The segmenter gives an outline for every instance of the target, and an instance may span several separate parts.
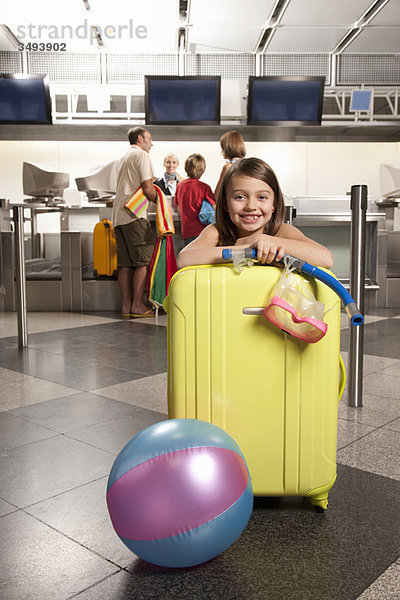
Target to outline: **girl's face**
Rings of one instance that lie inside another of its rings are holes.
[[[172,157],[168,157],[164,162],[164,166],[168,175],[172,175],[175,173],[178,166],[178,162],[174,159]]]
[[[274,206],[274,193],[271,187],[266,183],[260,180],[245,176],[239,175],[235,175],[231,179],[227,187],[226,193],[227,209],[231,220],[237,229],[239,237],[262,233],[265,227],[272,217]]]

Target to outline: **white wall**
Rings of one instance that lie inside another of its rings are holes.
[[[368,192],[372,199],[379,199],[379,163],[400,164],[400,142],[371,143],[311,142],[247,142],[247,156],[258,156],[270,164],[276,172],[284,194],[288,196],[317,195],[345,195],[350,189],[351,185],[364,184],[368,185]],[[70,173],[70,187],[75,189],[75,178],[86,174],[96,167],[124,154],[129,147],[127,142],[16,141],[0,141],[0,197],[10,199],[13,203],[23,200],[22,185],[22,161],[34,162],[39,165]],[[193,152],[198,152],[206,157],[207,169],[202,179],[214,187],[218,179],[223,162],[218,142],[199,142],[194,140],[189,142],[158,142],[154,139],[154,146],[150,152],[157,175],[163,174],[163,156],[170,151],[176,152],[180,160],[179,172],[184,176],[184,162],[186,157]]]

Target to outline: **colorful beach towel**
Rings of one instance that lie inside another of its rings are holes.
[[[124,205],[125,210],[133,217],[139,218],[146,215],[146,211],[148,207],[149,202],[143,192],[142,187],[139,187],[136,191],[131,197]]]
[[[172,217],[171,207],[163,192],[159,187],[155,185],[156,190],[158,195],[156,207],[156,226],[158,235],[175,234],[175,229]]]
[[[172,236],[175,232],[170,204],[163,193],[161,189],[155,186],[158,194],[156,212],[156,217],[157,239],[149,269],[147,288],[149,300],[156,308],[161,307],[168,292],[169,283],[171,278],[177,270],[175,254]]]

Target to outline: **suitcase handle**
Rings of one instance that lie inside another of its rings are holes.
[[[341,355],[339,353],[339,366],[340,380],[339,387],[338,402],[339,402],[343,394],[346,382],[346,371],[344,363]]]

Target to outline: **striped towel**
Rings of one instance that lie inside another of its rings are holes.
[[[139,218],[145,214],[149,204],[149,202],[143,192],[142,187],[139,187],[136,191],[131,197],[124,205],[125,210],[132,216]]]
[[[158,236],[162,236],[168,234],[168,233],[173,234],[175,233],[175,228],[173,222],[171,208],[169,203],[161,189],[155,185],[157,193],[156,214],[156,224],[157,232]]]
[[[154,186],[157,192],[156,213],[156,219],[157,235],[165,235],[169,233],[174,234],[175,232],[175,228],[173,222],[171,208],[169,203],[161,189],[157,186]],[[149,202],[143,192],[142,187],[139,187],[131,197],[124,205],[124,209],[132,216],[139,218],[144,215],[148,207]]]

